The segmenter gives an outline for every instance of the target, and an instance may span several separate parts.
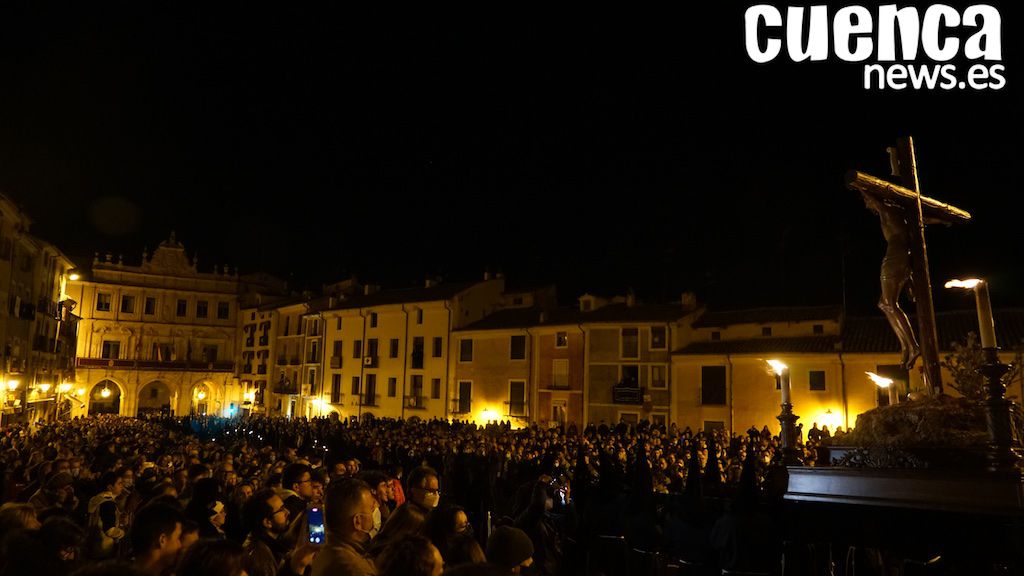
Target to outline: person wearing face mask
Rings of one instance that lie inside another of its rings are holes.
[[[347,478],[330,484],[325,499],[325,526],[327,537],[326,545],[315,557],[312,568],[312,576],[375,576],[378,572],[373,562],[367,555],[365,549],[374,526],[374,511],[377,507],[369,485],[360,480]]]
[[[417,508],[425,514],[437,507],[440,497],[439,477],[435,469],[425,466],[421,466],[411,470],[407,478],[407,488],[408,498],[404,506],[412,506]]]

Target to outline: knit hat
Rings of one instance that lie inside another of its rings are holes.
[[[523,530],[510,526],[500,526],[494,529],[487,542],[486,555],[488,561],[511,569],[521,565],[524,561],[533,556],[534,548],[531,539]]]

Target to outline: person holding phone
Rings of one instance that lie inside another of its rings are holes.
[[[378,572],[373,562],[366,553],[365,548],[370,539],[370,534],[374,527],[374,514],[377,504],[369,485],[359,479],[347,478],[330,484],[325,498],[324,523],[326,530],[326,543],[313,561],[312,576],[376,576]]]

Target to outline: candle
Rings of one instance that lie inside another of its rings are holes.
[[[790,387],[790,377],[788,368],[782,370],[781,379],[781,384],[782,404],[791,404]]]
[[[994,348],[997,346],[994,327],[994,322],[989,295],[987,284],[984,280],[975,285],[975,292],[977,309],[982,348]]]

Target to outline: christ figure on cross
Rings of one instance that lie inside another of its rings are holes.
[[[878,307],[882,310],[900,342],[901,350],[901,364],[905,369],[910,370],[920,355],[920,349],[911,324],[905,312],[899,307],[899,299],[905,288],[913,301],[913,280],[911,254],[911,229],[905,209],[895,202],[877,199],[872,194],[861,192],[867,208],[879,215],[882,231],[888,245],[880,271],[881,292]]]

